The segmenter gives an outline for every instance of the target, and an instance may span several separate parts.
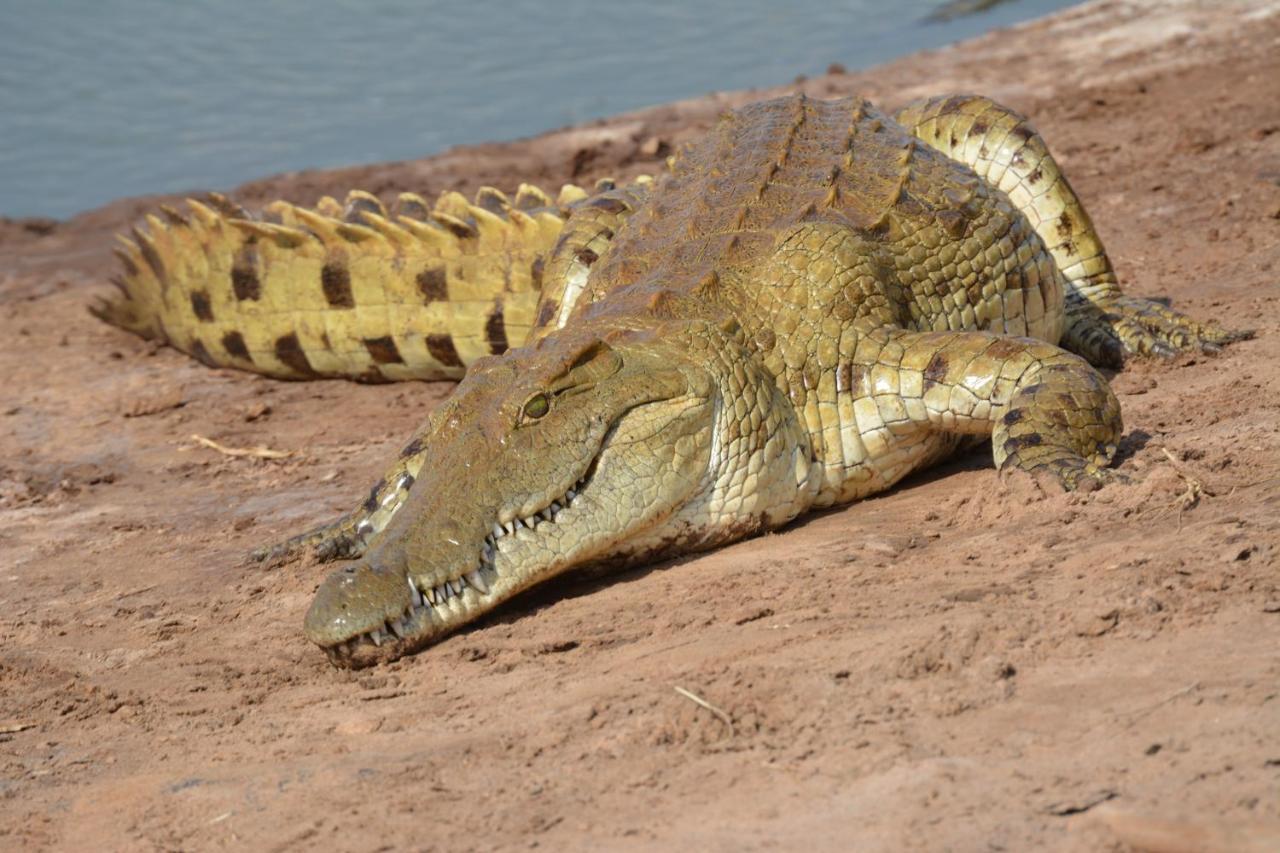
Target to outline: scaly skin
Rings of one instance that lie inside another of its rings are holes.
[[[1107,466],[1122,430],[1118,402],[1093,364],[1114,365],[1126,356],[1215,348],[1237,336],[1121,292],[1092,224],[1041,140],[1022,117],[983,98],[953,97],[911,105],[892,120],[861,100],[821,102],[798,96],[757,104],[727,115],[707,137],[675,158],[670,173],[651,185],[607,189],[575,205],[553,245],[522,232],[508,255],[543,270],[540,299],[524,346],[475,360],[451,398],[434,413],[361,507],[334,523],[280,545],[272,554],[314,545],[325,558],[350,558],[323,583],[306,618],[306,633],[340,666],[360,666],[418,649],[546,578],[586,564],[629,564],[706,548],[779,526],[806,511],[879,492],[976,437],[989,436],[1001,474],[1023,472],[1074,488],[1095,488],[1117,476]],[[189,340],[210,320],[184,315],[170,327],[155,320],[157,290],[182,305],[193,293],[227,289],[225,269],[172,270],[204,249],[162,245],[129,256],[135,268],[157,254],[165,271],[131,272],[125,283],[131,296],[130,326]],[[268,257],[268,287],[324,293],[325,278],[295,258],[306,241]],[[349,246],[352,294],[391,292],[386,251],[362,254],[370,238]],[[512,272],[490,254],[485,277],[467,279],[468,286],[498,288]],[[281,309],[261,339],[279,341],[303,321]],[[416,319],[394,326],[396,347],[420,334]],[[314,237],[331,252],[349,237]],[[346,374],[363,377],[368,364],[355,363]],[[389,330],[369,327],[346,341]],[[370,230],[388,230],[378,213]]]
[[[210,195],[209,204],[191,200],[187,214],[165,207],[164,218],[148,216],[148,231],[136,229],[117,251],[126,272],[117,282],[123,297],[94,307],[94,313],[111,323],[170,344],[209,365],[245,369],[284,379],[347,377],[370,381],[460,378],[471,362],[524,341],[535,323],[535,309],[542,290],[543,260],[560,235],[567,213],[588,196],[583,189],[566,184],[555,203],[539,188],[524,184],[512,202],[495,188],[482,188],[472,203],[456,192],[443,193],[433,207],[414,194],[401,194],[392,215],[372,194],[351,192],[344,206],[327,197],[312,210],[278,202],[268,207],[261,221],[220,195]]]

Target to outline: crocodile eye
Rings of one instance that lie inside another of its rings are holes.
[[[525,403],[522,411],[526,419],[537,419],[541,418],[547,414],[549,410],[549,400],[546,394],[541,393],[531,398]]]

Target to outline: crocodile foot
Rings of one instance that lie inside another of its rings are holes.
[[[293,557],[310,547],[319,563],[359,557],[364,551],[366,544],[363,537],[353,529],[344,518],[332,524],[321,526],[273,544],[257,548],[250,552],[249,557],[254,562],[276,563]]]
[[[1216,355],[1226,344],[1252,337],[1254,332],[1226,330],[1212,323],[1201,323],[1157,301],[1135,297],[1119,296],[1099,303],[1082,303],[1068,308],[1068,325],[1061,346],[1081,355],[1096,366],[1120,367],[1125,359],[1134,356],[1174,357],[1180,353],[1197,351]]]
[[[1122,472],[1105,466],[1106,462],[1102,460],[1086,460],[1080,457],[1066,457],[1020,467],[1006,466],[1000,471],[1002,478],[1021,476],[1029,476],[1047,492],[1063,491],[1072,492],[1093,492],[1109,484],[1126,484],[1131,482],[1130,478]]]

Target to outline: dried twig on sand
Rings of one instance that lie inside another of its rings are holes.
[[[675,692],[693,702],[703,708],[709,711],[726,725],[731,737],[735,734],[733,723],[728,713],[699,696],[684,688],[679,686],[674,686]]]
[[[261,446],[246,448],[229,447],[199,434],[191,434],[190,439],[201,445],[228,456],[239,457],[249,457],[265,459],[283,459],[295,455],[296,451],[275,450]]]
[[[1204,495],[1213,496],[1214,492],[1208,488],[1203,481],[1183,471],[1180,463],[1176,456],[1166,447],[1160,447],[1162,452],[1173,466],[1175,473],[1184,481],[1185,489],[1183,493],[1177,497],[1172,505],[1177,507],[1177,514],[1178,530],[1181,530],[1183,512],[1196,506]]]

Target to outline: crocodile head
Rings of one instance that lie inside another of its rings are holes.
[[[394,658],[422,647],[535,584],[587,563],[655,558],[670,550],[706,547],[786,522],[802,510],[816,480],[807,438],[782,394],[745,350],[740,331],[710,324],[609,331],[565,330],[534,345],[478,362],[434,419],[427,460],[404,503],[360,559],[339,567],[321,586],[306,618],[306,633],[340,666],[358,666]]]

